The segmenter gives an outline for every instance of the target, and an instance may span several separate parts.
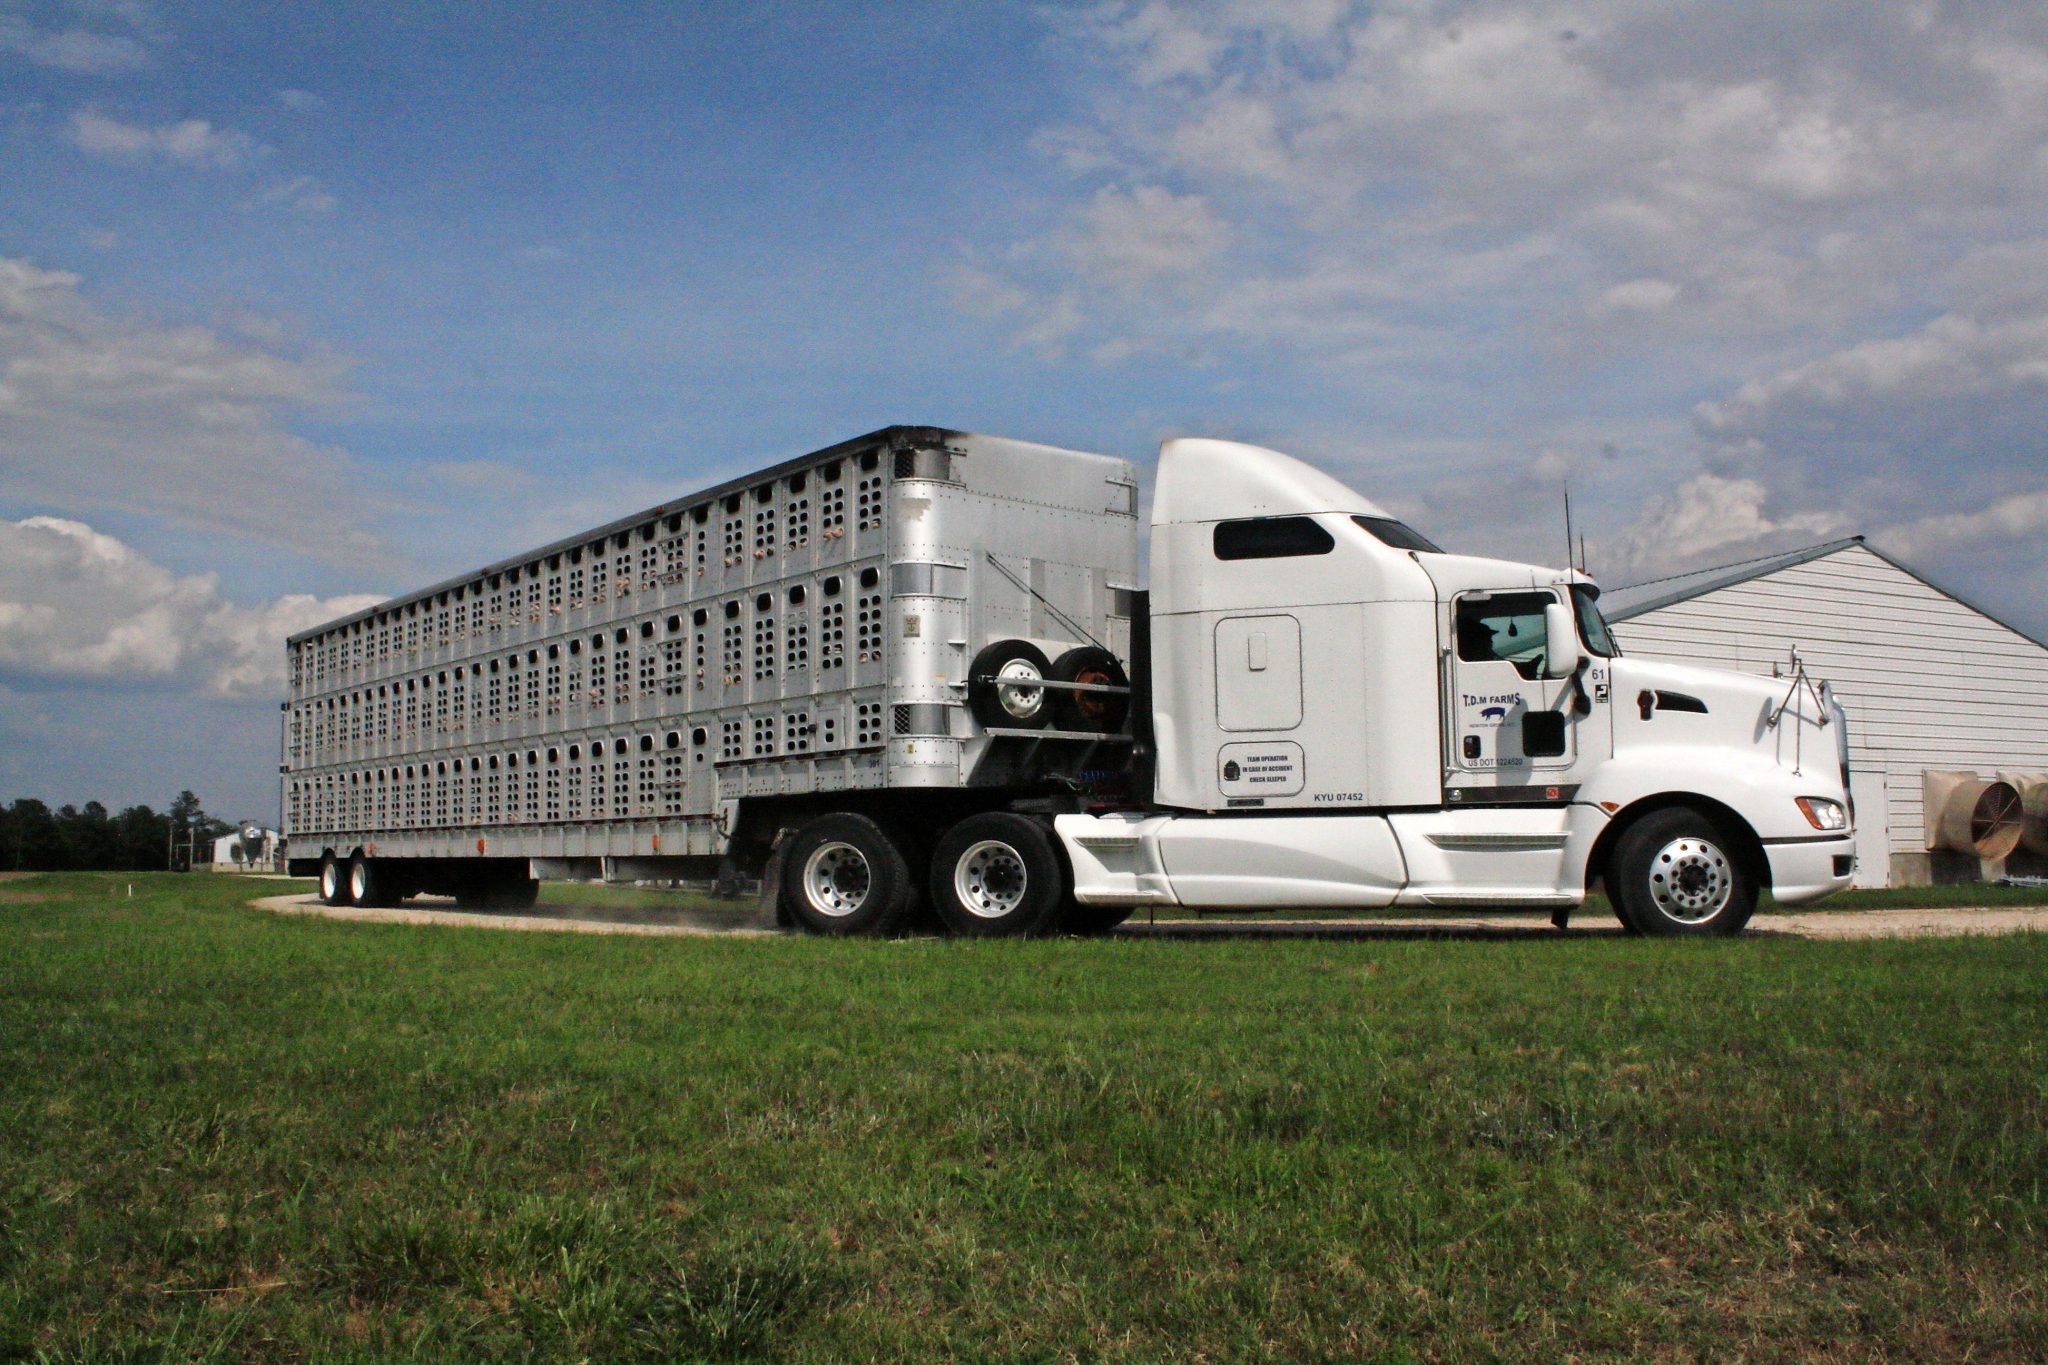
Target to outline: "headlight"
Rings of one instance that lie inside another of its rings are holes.
[[[1834,800],[1814,797],[1798,797],[1796,803],[1810,824],[1818,830],[1837,831],[1847,829],[1848,823],[1844,807]]]

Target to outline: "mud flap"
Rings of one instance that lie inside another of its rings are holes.
[[[794,833],[791,828],[777,828],[768,853],[762,875],[757,903],[757,927],[793,931],[796,926],[787,909],[782,905],[780,894],[788,845]]]

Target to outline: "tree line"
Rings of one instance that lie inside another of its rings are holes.
[[[65,804],[54,811],[40,798],[18,798],[0,810],[0,869],[20,871],[160,871],[187,866],[195,848],[201,862],[209,856],[213,839],[234,832],[235,827],[206,814],[194,792],[183,790],[163,813],[138,804],[112,814],[101,802],[87,801],[82,807]]]

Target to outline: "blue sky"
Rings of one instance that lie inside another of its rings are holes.
[[[2032,7],[1928,3],[1349,3],[1327,0],[951,5],[311,6],[0,0],[0,794],[161,803],[187,784],[225,816],[270,813],[281,634],[370,595],[387,595],[759,464],[899,420],[953,425],[1147,458],[1162,436],[1200,432],[1262,441],[1325,463],[1457,549],[1555,559],[1558,488],[1569,477],[1598,573],[1615,583],[1859,531],[2038,634],[2048,630],[2048,222],[2048,18]]]

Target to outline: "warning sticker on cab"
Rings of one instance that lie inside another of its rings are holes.
[[[1286,797],[1297,794],[1304,788],[1305,766],[1302,749],[1297,743],[1279,742],[1227,744],[1219,750],[1219,790],[1226,796]]]

